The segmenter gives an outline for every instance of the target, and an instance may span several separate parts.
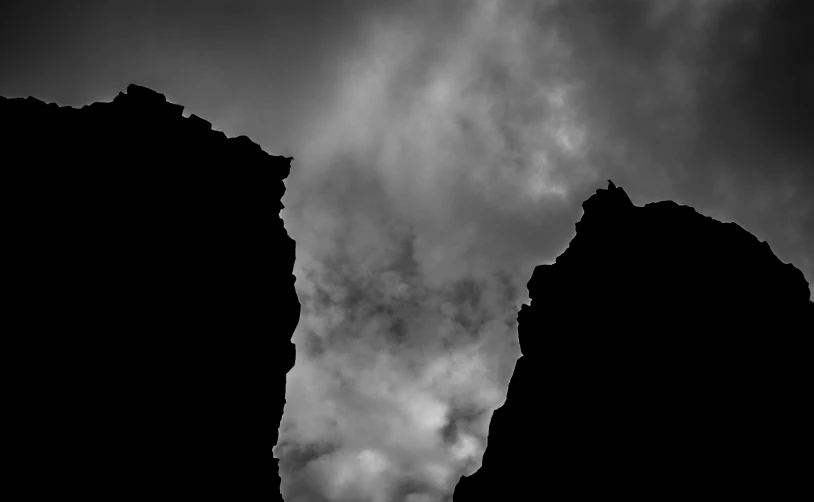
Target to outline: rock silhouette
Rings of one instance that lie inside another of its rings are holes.
[[[583,203],[584,214],[576,226],[576,235],[554,264],[538,266],[528,284],[532,301],[518,316],[522,354],[511,383],[507,404],[494,415],[483,470],[459,484],[455,500],[476,500],[490,491],[496,494],[525,493],[579,501],[590,495],[660,498],[676,495],[735,494],[783,498],[806,488],[805,454],[811,449],[810,425],[814,420],[807,403],[810,392],[814,304],[810,303],[808,285],[799,269],[778,260],[768,246],[736,224],[719,222],[668,200],[634,207],[624,190],[611,183]]]
[[[142,500],[158,493],[175,497],[202,495],[219,500],[256,500],[258,491],[274,493],[274,462],[271,456],[284,393],[284,375],[295,360],[290,338],[300,312],[293,286],[294,243],[287,235],[278,214],[291,159],[269,155],[245,136],[229,138],[195,115],[183,117],[183,106],[167,102],[163,95],[135,84],[109,102],[74,108],[28,98],[0,99],[0,143],[3,153],[3,188],[7,214],[6,275],[14,296],[7,306],[15,319],[6,335],[13,340],[8,354],[18,367],[12,388],[20,400],[17,420],[21,427],[20,476],[34,476],[27,488],[33,494],[79,494],[90,500]]]
[[[133,84],[112,101],[73,109],[32,99],[0,99],[0,144],[4,153],[3,186],[7,203],[7,278],[13,292],[8,350],[14,362],[17,434],[23,444],[16,464],[32,494],[82,494],[86,500],[141,500],[152,494],[250,500],[276,492],[278,484],[271,452],[282,407],[284,376],[295,360],[290,338],[300,314],[292,277],[294,246],[278,216],[291,158],[270,156],[246,137],[230,138],[153,91]],[[541,498],[580,499],[585,495],[760,494],[787,495],[800,488],[807,467],[800,459],[811,450],[809,396],[812,310],[807,284],[799,270],[778,260],[770,249],[736,224],[718,222],[669,201],[637,207],[613,182],[583,203],[584,213],[571,244],[553,265],[539,266],[528,284],[533,306],[523,308],[518,318],[523,354],[511,382],[507,404],[494,414],[482,469],[457,485],[455,501]]]

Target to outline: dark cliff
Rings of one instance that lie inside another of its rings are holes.
[[[275,471],[271,454],[286,373],[294,359],[290,336],[300,314],[291,276],[295,249],[278,216],[291,158],[269,156],[246,137],[229,138],[147,88],[131,86],[110,103],[97,103],[78,109],[27,99],[0,99],[3,194],[6,205],[6,276],[12,295],[5,347],[13,377],[15,437],[26,446],[15,463],[34,492],[82,493],[86,499],[141,499],[156,492],[248,500],[274,489]],[[456,501],[536,498],[581,499],[586,495],[655,496],[704,493],[780,494],[798,488],[806,472],[800,457],[810,452],[809,413],[812,306],[802,274],[737,225],[720,223],[669,201],[634,207],[622,189],[611,186],[586,200],[575,238],[554,265],[538,267],[528,286],[533,305],[520,311],[519,324],[523,354],[511,383],[507,404],[495,414],[482,470],[459,484]]]
[[[532,303],[522,309],[518,319],[523,354],[511,383],[507,404],[494,415],[483,471],[460,485],[460,501],[493,488],[497,493],[537,493],[560,500],[578,500],[597,495],[659,499],[671,496],[748,494],[766,498],[789,495],[804,487],[807,476],[804,459],[811,447],[810,424],[814,422],[809,406],[814,306],[809,300],[809,287],[800,270],[777,259],[768,246],[734,223],[722,223],[697,213],[694,209],[667,201],[634,206],[623,189],[611,184],[585,201],[575,237],[554,264],[538,266],[528,284]]]
[[[291,159],[269,155],[246,137],[229,138],[195,115],[184,118],[183,107],[144,87],[132,85],[110,102],[75,108],[47,104],[33,98],[0,99],[0,147],[3,153],[2,183],[6,213],[6,285],[12,290],[6,336],[6,353],[16,368],[11,386],[20,404],[13,414],[19,440],[27,444],[17,463],[23,473],[35,473],[31,494],[52,490],[91,499],[137,500],[158,492],[175,497],[197,493],[223,499],[253,499],[260,484],[274,476],[270,452],[281,410],[269,404],[269,389],[283,395],[284,374],[293,364],[293,346],[288,342],[300,312],[293,286],[294,242],[288,238],[278,214]]]

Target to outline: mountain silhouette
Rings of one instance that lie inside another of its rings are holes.
[[[292,158],[269,155],[245,136],[228,138],[198,116],[183,117],[183,107],[144,87],[131,85],[111,101],[74,108],[29,98],[0,98],[0,145],[4,154],[3,189],[6,206],[6,281],[13,293],[7,307],[12,316],[5,333],[16,377],[12,386],[17,402],[15,423],[19,425],[18,478],[33,477],[26,485],[31,494],[79,494],[91,500],[142,500],[159,492],[174,497],[205,494],[211,498],[249,500],[274,488],[271,452],[280,415],[285,373],[295,361],[290,337],[300,314],[292,275],[295,248],[278,215]]]
[[[802,490],[808,477],[803,459],[811,447],[810,425],[814,420],[805,397],[810,394],[814,304],[810,303],[808,285],[799,269],[779,261],[768,246],[736,224],[719,222],[669,200],[635,207],[623,189],[610,182],[583,203],[584,214],[567,249],[550,265],[538,266],[528,284],[531,301],[518,315],[522,356],[511,382],[507,402],[494,416],[482,471],[460,483],[455,500],[481,500],[487,492],[491,496],[527,493],[574,501],[595,495],[656,498],[699,493],[783,498]]]
[[[4,153],[3,185],[7,211],[7,280],[10,290],[7,352],[11,359],[14,432],[19,439],[16,476],[36,495],[81,493],[85,499],[139,500],[156,493],[250,500],[277,487],[271,453],[284,395],[284,375],[295,362],[290,337],[300,315],[293,278],[294,245],[278,216],[292,158],[270,156],[245,136],[230,138],[150,89],[132,84],[110,102],[74,108],[28,98],[0,99],[0,145]],[[518,315],[522,356],[511,381],[507,403],[493,417],[483,468],[457,485],[455,501],[538,498],[580,499],[587,495],[744,494],[782,496],[796,492],[807,474],[802,458],[811,450],[809,395],[812,311],[807,282],[798,269],[777,259],[768,246],[734,223],[721,223],[668,200],[635,207],[623,189],[611,183],[584,202],[576,235],[554,264],[538,266],[528,285],[532,302]]]

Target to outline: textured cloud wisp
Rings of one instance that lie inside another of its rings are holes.
[[[502,405],[519,351],[515,320],[532,266],[562,250],[570,225],[555,225],[571,206],[571,192],[589,184],[597,176],[586,162],[588,127],[582,122],[577,104],[578,86],[568,79],[569,54],[553,30],[544,32],[531,25],[524,12],[512,12],[497,2],[480,2],[436,26],[433,10],[371,23],[365,50],[346,62],[336,101],[315,123],[288,182],[282,215],[288,231],[298,244],[294,275],[303,313],[294,337],[298,359],[288,378],[286,407],[277,448],[285,487],[292,493],[318,492],[331,500],[357,496],[386,501],[405,491],[430,498],[450,489],[456,476],[478,467],[485,447],[490,416]]]

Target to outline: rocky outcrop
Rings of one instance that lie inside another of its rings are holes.
[[[15,432],[21,443],[18,479],[28,474],[32,493],[82,494],[86,499],[142,499],[157,492],[227,499],[257,499],[276,491],[272,451],[281,405],[268,403],[285,394],[283,376],[295,361],[290,337],[300,315],[293,284],[294,245],[278,216],[291,158],[270,156],[246,137],[230,138],[150,89],[132,85],[112,101],[73,109],[32,99],[0,99],[0,147],[4,152],[3,187],[6,204],[6,281],[12,293],[6,352],[11,363]],[[670,201],[634,206],[623,190],[612,185],[586,200],[576,236],[555,264],[539,266],[528,284],[533,306],[523,308],[518,319],[523,353],[513,376],[507,404],[494,414],[483,468],[457,486],[455,500],[563,499],[597,495],[747,494],[790,494],[801,487],[806,465],[797,459],[810,451],[811,329],[814,309],[802,273],[775,258],[770,248],[735,224],[719,222]]]
[[[668,200],[635,207],[624,191],[611,183],[584,202],[575,237],[554,264],[538,266],[528,284],[532,304],[523,308],[518,319],[523,354],[512,380],[507,404],[495,414],[482,473],[459,484],[461,501],[491,488],[498,493],[536,493],[556,499],[580,499],[597,495],[654,498],[683,494],[758,494],[766,497],[795,493],[807,478],[802,457],[812,447],[808,430],[814,419],[807,403],[811,390],[813,305],[809,300],[808,284],[798,269],[777,259],[769,247],[736,224],[717,221]]]
[[[197,115],[183,116],[183,108],[148,88],[132,85],[110,102],[74,108],[36,100],[0,98],[0,146],[3,151],[3,189],[6,206],[6,285],[14,290],[5,336],[14,340],[6,353],[18,366],[14,384],[22,404],[17,408],[28,455],[25,472],[38,474],[31,487],[95,499],[136,499],[160,493],[176,496],[203,494],[216,499],[256,499],[259,486],[275,474],[270,452],[281,407],[268,405],[269,393],[284,394],[284,374],[295,360],[290,338],[300,312],[293,286],[294,245],[278,216],[291,158],[271,156],[244,136],[229,138]]]

